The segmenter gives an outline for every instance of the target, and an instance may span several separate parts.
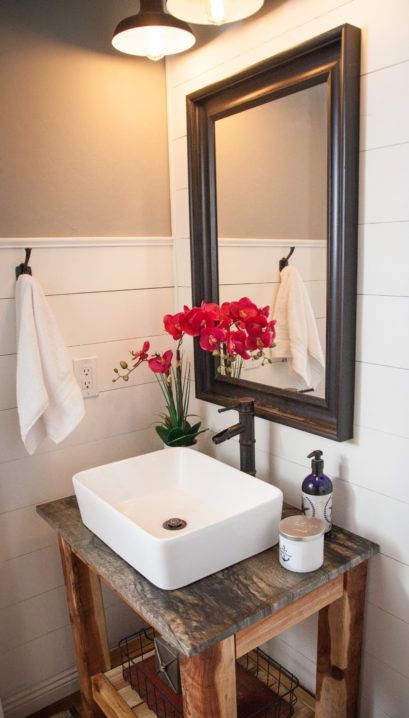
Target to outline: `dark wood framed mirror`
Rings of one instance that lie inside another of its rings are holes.
[[[290,263],[295,267],[310,299],[308,303],[322,348],[321,377],[313,386],[290,380],[290,361],[279,356],[255,372],[245,371],[237,378],[219,375],[216,358],[195,346],[196,397],[225,406],[244,395],[255,397],[257,416],[340,441],[353,437],[356,303],[359,126],[360,29],[346,24],[188,96],[187,103],[190,211],[193,303],[222,301],[248,296],[261,306],[275,303],[267,300],[281,285],[279,259],[295,247]]]

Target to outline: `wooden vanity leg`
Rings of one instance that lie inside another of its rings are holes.
[[[82,698],[83,718],[95,718],[103,715],[93,700],[92,696],[91,677],[98,673],[104,672],[110,669],[110,657],[106,631],[105,617],[99,578],[90,570],[88,566],[73,553],[68,543],[59,536],[59,544],[66,588],[67,599],[75,650],[80,687]]]
[[[361,647],[362,643],[367,561],[344,573],[344,592],[342,597],[321,610],[319,614],[316,705],[315,714],[316,718],[357,718],[359,693]]]
[[[235,651],[234,636],[225,640],[203,652],[192,657],[180,656],[180,663],[184,713],[184,718],[227,718],[237,718],[235,662]]]

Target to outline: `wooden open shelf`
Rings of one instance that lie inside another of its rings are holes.
[[[92,688],[94,700],[108,718],[156,718],[156,714],[148,708],[146,704],[139,695],[124,678],[122,666],[118,666],[103,674],[98,674],[92,678]]]
[[[132,687],[123,677],[122,666],[118,666],[103,674],[98,674],[92,678],[92,688],[94,700],[108,718],[156,718],[156,714],[151,710]],[[293,718],[314,718],[313,699],[302,688],[296,691],[298,700]],[[153,655],[153,651],[145,656]]]

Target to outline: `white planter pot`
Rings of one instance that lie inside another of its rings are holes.
[[[188,448],[194,450],[198,450],[198,443],[196,440],[195,443],[185,448]],[[163,449],[176,448],[181,448],[179,447],[173,447],[168,445],[163,442],[162,443]]]

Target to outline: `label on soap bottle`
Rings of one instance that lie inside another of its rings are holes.
[[[325,533],[328,533],[332,528],[332,507],[333,495],[332,493],[319,496],[316,496],[302,492],[302,507],[304,515],[310,517],[318,518],[324,521],[325,525]]]

